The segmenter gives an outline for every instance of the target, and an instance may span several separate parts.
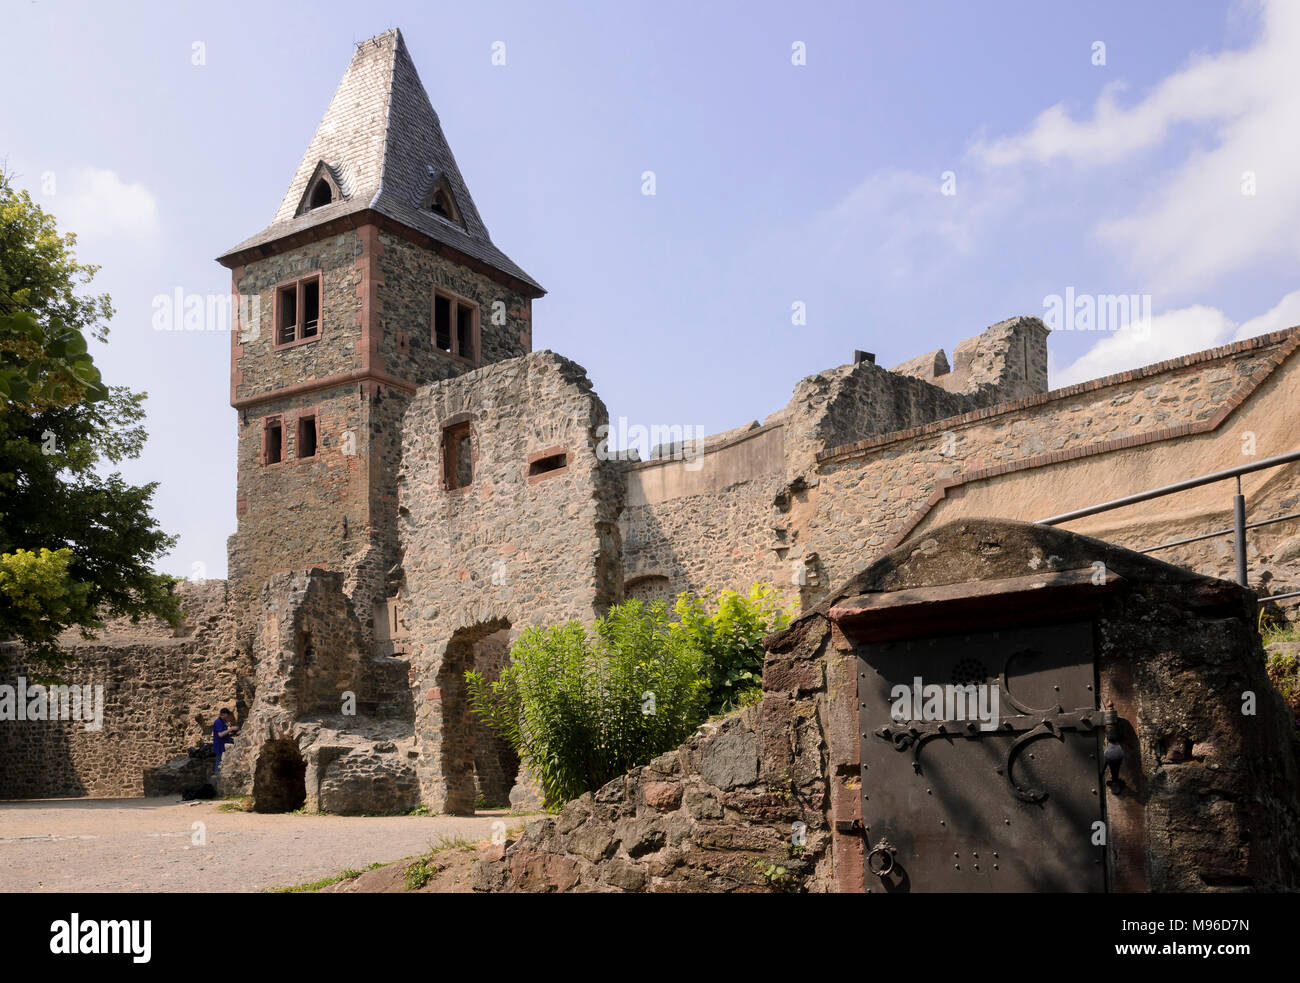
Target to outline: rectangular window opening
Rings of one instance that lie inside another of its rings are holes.
[[[286,344],[292,342],[296,339],[297,315],[297,292],[296,285],[291,285],[280,289],[279,294],[277,337],[279,344]]]
[[[562,469],[567,466],[567,452],[537,459],[529,464],[529,477],[534,477]]]
[[[469,486],[473,480],[472,443],[469,423],[465,423],[446,428],[443,437],[444,472],[447,490],[452,490]]]
[[[302,288],[303,300],[302,304],[303,318],[302,337],[313,337],[317,335],[319,324],[320,296],[320,278],[314,278],[303,283]]]
[[[310,458],[316,456],[317,442],[316,420],[315,416],[299,418],[297,432],[297,458]]]
[[[275,293],[275,322],[273,336],[274,346],[281,347],[320,337],[321,323],[322,280],[320,273],[315,273],[288,284],[277,287]]]
[[[265,426],[265,462],[267,465],[281,463],[283,450],[283,430],[281,418],[269,418]]]
[[[434,318],[435,344],[438,349],[450,353],[452,349],[451,328],[451,299],[441,295],[435,295],[434,304]]]
[[[458,303],[456,310],[457,341],[456,354],[473,361],[474,356],[473,345],[473,330],[474,308]]]

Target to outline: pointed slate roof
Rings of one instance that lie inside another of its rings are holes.
[[[361,211],[372,210],[525,283],[541,294],[545,290],[493,244],[458,167],[399,30],[393,29],[360,43],[269,227],[227,251],[218,260],[224,262],[241,253]],[[327,205],[298,214],[310,181],[324,163],[337,181],[344,197]],[[464,224],[464,229],[419,206],[439,175],[446,179]]]

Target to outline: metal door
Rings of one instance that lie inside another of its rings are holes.
[[[965,892],[1096,892],[1105,890],[1100,748],[1103,716],[1097,706],[1091,623],[1074,623],[975,634],[862,644],[858,649],[862,798],[867,890]]]

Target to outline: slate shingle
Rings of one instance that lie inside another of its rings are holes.
[[[456,163],[400,32],[396,28],[360,43],[269,227],[225,252],[220,260],[353,213],[371,209],[545,292],[542,287],[493,244]],[[430,184],[430,169],[445,176],[464,222],[464,229],[418,207]],[[297,215],[310,180],[322,160],[333,171],[345,195],[344,199]]]

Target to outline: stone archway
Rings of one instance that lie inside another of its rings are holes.
[[[507,807],[510,803],[510,794],[517,781],[520,764],[517,754],[509,742],[494,731],[477,715],[473,715],[472,727],[476,797],[476,807],[493,808]],[[474,668],[489,681],[495,681],[509,662],[510,629],[503,629],[484,638],[474,645]]]
[[[253,790],[253,807],[255,812],[266,813],[276,813],[291,812],[303,806],[306,800],[305,772],[306,765],[295,742],[287,738],[268,742],[260,749],[254,771]]]
[[[437,676],[441,715],[438,736],[440,746],[438,751],[443,797],[441,811],[455,815],[473,815],[480,786],[476,778],[476,754],[480,753],[478,736],[483,729],[470,707],[464,673],[476,667],[476,654],[480,644],[490,636],[499,636],[510,629],[510,623],[501,617],[457,630],[448,643]]]

